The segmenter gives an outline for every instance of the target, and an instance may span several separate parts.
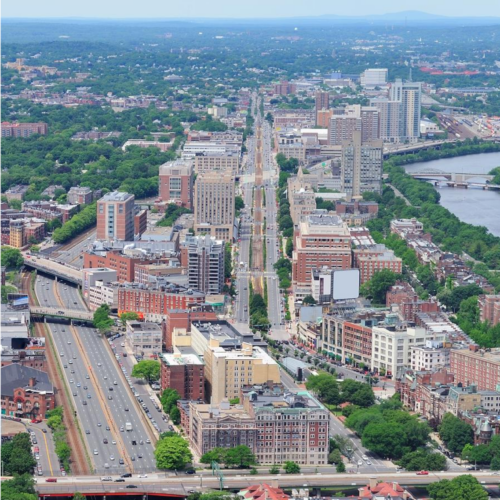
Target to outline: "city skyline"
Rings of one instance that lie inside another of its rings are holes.
[[[141,3],[141,7],[137,10],[137,4],[129,1],[121,3],[119,12],[111,3],[103,4],[93,0],[80,5],[55,0],[41,4],[33,0],[29,0],[21,5],[8,1],[3,3],[2,19],[15,18],[38,19],[42,18],[123,19],[147,19],[156,20],[182,18],[191,19],[209,18],[214,19],[249,19],[331,17],[350,17],[377,16],[381,18],[406,20],[424,20],[435,16],[475,18],[500,16],[500,5],[488,0],[479,0],[473,4],[462,2],[458,4],[449,0],[445,0],[437,3],[430,0],[423,0],[419,5],[419,9],[415,11],[415,3],[407,0],[399,2],[397,10],[392,2],[384,0],[375,4],[367,0],[360,0],[354,4],[333,5],[325,0],[321,0],[311,3],[302,2],[291,5],[281,0],[270,3],[259,0],[250,4],[235,4],[226,0],[218,0],[215,5],[193,0],[176,5],[169,4],[167,8],[153,0]],[[152,17],[151,12],[157,15]]]

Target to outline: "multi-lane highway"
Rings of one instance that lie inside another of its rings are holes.
[[[155,438],[146,426],[146,419],[132,394],[125,377],[105,340],[99,336],[95,329],[81,326],[75,327],[69,325],[47,324],[50,329],[64,374],[65,381],[76,409],[81,433],[85,438],[94,470],[98,473],[104,473],[111,470],[119,471],[155,471],[152,440]],[[41,303],[77,308],[84,308],[79,292],[71,286],[42,277],[37,277],[35,291]],[[132,431],[126,431],[127,422],[132,425]]]

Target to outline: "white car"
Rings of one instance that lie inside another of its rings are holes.
[[[362,460],[358,460],[357,464],[358,466],[362,466],[363,465],[363,461]]]
[[[98,455],[98,450],[96,449],[94,449],[93,453],[94,455]]]
[[[146,474],[141,474],[137,476],[139,477],[137,478],[146,478],[149,476]]]
[[[363,454],[362,459],[366,461],[367,459],[368,461],[368,458],[365,454],[364,456]]]

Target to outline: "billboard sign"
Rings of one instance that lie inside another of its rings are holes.
[[[332,300],[342,300],[355,299],[359,297],[360,277],[359,269],[349,269],[345,270],[336,270],[332,272]]]

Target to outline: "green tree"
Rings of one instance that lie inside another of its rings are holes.
[[[172,409],[177,407],[177,402],[181,397],[177,390],[170,388],[166,388],[162,393],[160,399],[164,410],[168,415],[172,410]]]
[[[227,449],[218,447],[216,447],[202,455],[200,458],[200,462],[204,464],[210,464],[214,461],[220,464],[225,463],[225,457]]]
[[[438,429],[440,437],[445,443],[450,451],[456,453],[460,453],[467,444],[473,444],[474,441],[473,436],[473,430],[471,426],[450,413],[446,413],[443,418],[441,424]]]
[[[235,196],[235,209],[237,216],[241,210],[242,209],[246,206],[245,205],[243,198],[240,196]]]
[[[375,272],[371,280],[363,284],[361,291],[364,296],[371,297],[376,304],[385,304],[386,298],[386,294],[389,288],[403,277],[399,274],[387,269],[382,269],[381,271]]]
[[[278,465],[274,465],[269,469],[269,473],[274,475],[275,474],[279,474],[280,472],[280,467]]]
[[[176,470],[184,468],[192,459],[192,455],[187,441],[183,438],[179,436],[172,436],[158,441],[156,447],[155,452],[156,464],[159,469],[163,469]]]
[[[108,304],[103,304],[95,311],[93,317],[93,321],[94,327],[101,331],[101,332],[105,332],[109,330],[114,323],[113,319],[109,317],[110,311]]]
[[[446,457],[442,454],[430,452],[427,448],[407,453],[398,461],[398,465],[399,465],[409,471],[427,470],[434,471],[439,471],[446,470]]]
[[[432,500],[488,500],[488,493],[482,486],[476,478],[470,475],[461,475],[451,480],[444,479],[438,482],[429,484],[427,488],[430,496]]]
[[[405,447],[405,438],[404,429],[402,425],[384,422],[379,423],[370,423],[364,430],[362,436],[362,442],[363,446],[384,458],[395,459],[401,458],[407,450]]]
[[[344,473],[346,472],[346,468],[344,463],[345,462],[341,461],[336,464],[336,472],[339,473]]]
[[[181,418],[181,416],[179,408],[176,406],[175,406],[171,408],[170,413],[170,418],[172,421],[174,425],[176,425],[180,424]]]
[[[313,295],[308,295],[304,297],[303,301],[303,305],[314,305],[318,302],[311,296]]]
[[[491,461],[490,466],[491,470],[497,471],[500,470],[500,456],[497,455],[496,457],[495,455]]]
[[[329,455],[328,460],[329,463],[337,464],[342,461],[342,457],[340,452],[338,449],[334,449]]]
[[[1,251],[1,264],[9,269],[19,270],[23,266],[24,262],[23,256],[19,249],[6,246],[2,246]]]
[[[254,455],[249,447],[245,445],[239,445],[235,447],[230,448],[226,451],[224,460],[227,467],[231,468],[236,467],[242,468],[246,468],[257,463]]]
[[[6,480],[1,482],[1,496],[3,499],[14,500],[37,500],[38,496],[35,490],[35,481],[28,473],[16,476],[12,479]]]
[[[283,468],[286,474],[299,474],[301,469],[299,465],[296,462],[292,461],[287,461],[283,464]]]
[[[160,362],[153,360],[141,360],[135,365],[133,367],[131,375],[136,378],[145,379],[149,382],[155,381],[159,379],[161,366]]]
[[[139,319],[139,315],[135,312],[124,312],[119,316],[120,320],[121,321],[123,326],[125,326],[127,321],[136,321]]]

